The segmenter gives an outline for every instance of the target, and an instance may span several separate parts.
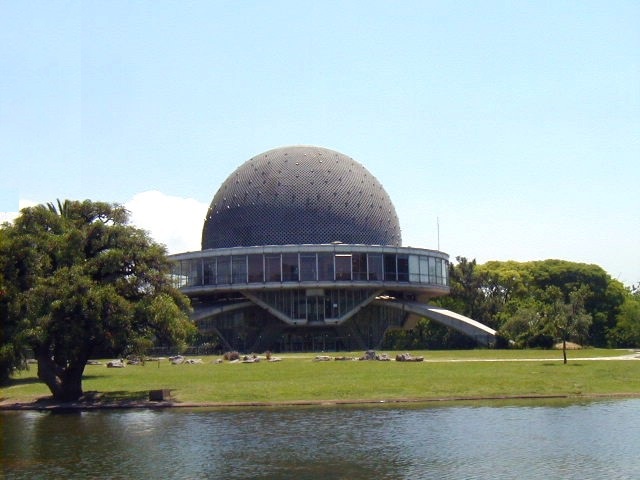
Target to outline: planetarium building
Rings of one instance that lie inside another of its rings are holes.
[[[449,293],[449,255],[436,250],[402,247],[400,224],[393,204],[380,182],[362,165],[346,155],[328,149],[311,146],[290,146],[271,150],[249,159],[227,178],[213,198],[204,222],[201,251],[173,255],[173,280],[192,301],[193,318],[202,333],[216,333],[226,349],[248,352],[273,351],[348,350],[378,348],[388,328],[410,328],[419,317],[427,317],[472,336],[481,344],[490,343],[495,332],[478,322],[428,304],[429,299]]]

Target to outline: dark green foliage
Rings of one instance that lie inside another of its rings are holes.
[[[461,310],[457,310],[500,331],[502,335],[514,342],[515,346],[548,346],[556,336],[550,325],[550,308],[558,301],[551,299],[550,292],[554,292],[555,298],[562,298],[562,304],[569,304],[572,292],[581,292],[584,314],[590,317],[589,331],[573,332],[570,336],[572,340],[596,346],[617,346],[624,337],[627,343],[635,337],[616,327],[622,307],[629,295],[621,283],[613,279],[599,266],[553,259],[533,262],[493,261],[480,265],[458,256],[458,263],[451,266],[451,298],[438,303],[466,306]]]
[[[557,341],[568,340],[592,346],[640,346],[640,295],[636,290],[628,290],[619,282],[613,279],[599,266],[553,259],[529,262],[493,261],[481,265],[458,256],[450,268],[451,292],[449,296],[434,299],[433,303],[470,317],[498,330],[501,343],[517,347],[551,348]],[[410,331],[392,331],[387,334],[384,344],[386,348],[410,349],[427,348],[465,348],[464,341],[454,332],[438,324],[425,320]],[[575,308],[579,304],[580,315],[576,314],[566,323],[568,309]],[[576,303],[576,292],[580,292],[580,301]]]
[[[617,317],[617,322],[615,327],[609,333],[608,337],[611,344],[620,347],[636,347],[640,346],[640,290],[631,288],[625,298],[623,303],[620,307],[620,312]]]
[[[422,318],[416,322],[415,328],[408,330],[396,329],[390,330],[386,333],[381,347],[385,349],[396,350],[418,350],[429,349],[433,350],[446,349],[469,349],[477,346],[476,342],[468,336],[426,318]]]
[[[482,322],[487,316],[487,309],[489,305],[483,288],[486,283],[486,276],[478,270],[475,259],[470,261],[463,257],[456,257],[457,263],[456,267],[450,269],[451,299],[456,300],[460,308],[455,311]]]
[[[0,266],[7,292],[0,301],[3,326],[2,349],[3,377],[23,359],[27,348],[34,353],[38,362],[38,374],[58,400],[74,400],[82,396],[81,379],[87,361],[96,350],[136,354],[156,340],[181,344],[195,331],[187,315],[190,309],[188,299],[170,284],[168,275],[170,270],[164,247],[153,242],[145,232],[128,225],[128,213],[122,206],[88,201],[66,201],[24,209],[13,225],[4,225],[0,231]]]
[[[555,342],[554,337],[548,334],[540,333],[535,333],[525,339],[525,343],[519,345],[522,347],[531,348],[535,348],[550,349],[554,346]]]

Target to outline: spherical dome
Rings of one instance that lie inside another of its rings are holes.
[[[345,155],[325,148],[310,146],[291,146],[271,150],[251,158],[228,177],[213,198],[204,223],[202,238],[202,249],[244,246],[302,244],[326,244],[334,242],[357,244],[401,246],[400,224],[395,209],[387,193],[375,177],[362,165]]]

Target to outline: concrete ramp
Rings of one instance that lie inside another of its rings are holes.
[[[196,322],[217,316],[225,312],[246,308],[252,306],[252,303],[248,301],[243,301],[245,302],[241,302],[228,305],[202,308],[196,308],[192,314],[191,319]]]
[[[473,338],[480,344],[485,346],[491,344],[495,339],[496,331],[493,329],[477,321],[470,318],[443,308],[417,302],[393,300],[391,301],[377,301],[387,306],[401,309],[406,312],[428,318],[441,324],[458,331]]]

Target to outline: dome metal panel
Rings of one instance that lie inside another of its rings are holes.
[[[401,235],[398,217],[390,198],[378,180],[362,165],[346,155],[324,148],[312,146],[291,146],[270,150],[252,158],[240,166],[225,180],[212,200],[203,226],[202,249],[244,246],[302,244],[323,244],[335,242],[354,244],[401,246]]]

